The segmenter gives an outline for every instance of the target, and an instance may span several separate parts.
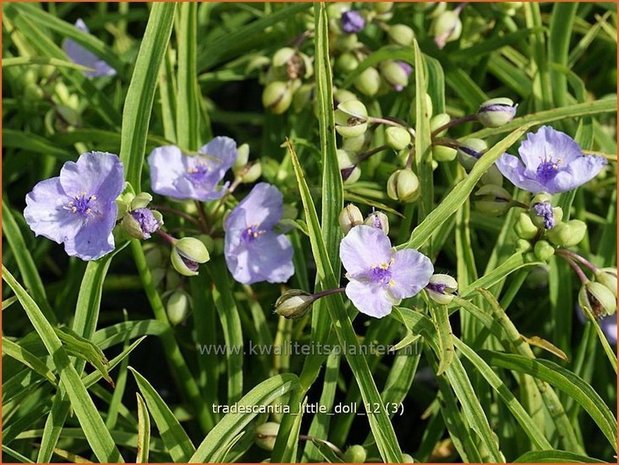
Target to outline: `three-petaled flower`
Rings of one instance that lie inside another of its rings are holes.
[[[117,155],[100,152],[89,152],[81,155],[76,162],[66,162],[62,168],[59,177],[55,177],[39,182],[26,197],[26,207],[23,213],[27,223],[34,232],[58,243],[64,243],[66,253],[71,256],[76,256],[84,260],[95,260],[112,251],[115,246],[112,231],[116,222],[118,209],[115,201],[122,191],[124,184],[123,165]]]
[[[294,273],[294,266],[292,262],[293,250],[290,240],[283,234],[277,232],[273,229],[281,219],[283,212],[283,196],[276,187],[266,183],[259,183],[252,190],[227,217],[224,227],[226,233],[224,252],[227,265],[235,280],[244,284],[251,284],[264,281],[275,283],[286,282]]]
[[[183,154],[177,146],[165,146],[154,149],[148,157],[148,161],[150,168],[152,190],[156,193],[178,199],[192,199],[202,201],[215,200],[221,198],[226,188],[218,188],[218,185],[235,161],[237,154],[236,142],[232,139],[227,137],[216,137],[198,151],[197,155],[191,156]]]
[[[588,156],[583,153],[577,143],[569,136],[548,126],[542,126],[537,133],[530,133],[518,149],[521,159],[505,153],[497,160],[496,164],[502,174],[512,182],[515,186],[533,193],[546,192],[552,194],[560,193],[574,189],[593,179],[608,162],[605,158],[597,156]]]
[[[397,251],[393,248],[387,235],[380,229],[364,225],[353,227],[340,244],[340,257],[347,272],[346,277],[350,280],[345,290],[347,296],[358,310],[370,316],[381,318],[389,314],[393,306],[399,304],[402,299],[414,296],[428,284],[434,270],[430,259],[416,250],[408,249]]]

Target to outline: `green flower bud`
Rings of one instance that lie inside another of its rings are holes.
[[[512,197],[510,193],[501,187],[493,184],[487,184],[480,188],[476,193],[476,198],[474,204],[476,209],[483,213],[495,216],[503,215],[508,212],[512,205]]]
[[[531,243],[527,240],[518,238],[516,242],[516,251],[519,252],[524,253],[530,251],[532,247]]]
[[[415,463],[415,461],[413,457],[409,454],[405,453],[403,454],[402,455],[402,463]]]
[[[261,164],[259,160],[254,162],[254,163],[247,165],[241,170],[236,173],[238,178],[242,182],[240,183],[249,184],[255,182],[262,174],[262,169]]]
[[[335,69],[343,73],[348,73],[356,69],[359,65],[359,61],[353,53],[349,52],[344,52],[336,59],[335,64]]]
[[[451,117],[446,113],[440,113],[433,116],[430,121],[430,129],[433,134],[437,129],[447,124],[451,121]],[[441,136],[445,134],[447,130],[444,130],[437,134],[437,136]]]
[[[171,295],[167,302],[166,309],[169,321],[174,326],[175,326],[185,321],[189,310],[189,299],[186,293],[179,291],[174,291]]]
[[[348,100],[338,105],[334,115],[335,117],[335,129],[344,138],[360,136],[366,132],[368,124],[368,117],[367,110],[364,104],[357,100]]]
[[[478,121],[486,127],[496,128],[504,125],[510,122],[514,117],[516,112],[517,106],[510,98],[494,98],[483,103],[479,108],[477,113]]]
[[[199,264],[207,262],[210,258],[209,253],[204,243],[197,239],[192,237],[186,237],[176,241],[172,248],[171,255],[171,261],[175,270],[182,275],[187,276],[194,276],[198,274]]]
[[[393,2],[374,2],[370,4],[374,10],[375,11],[379,14],[382,14],[387,13],[392,10],[393,6]]]
[[[467,172],[471,170],[479,158],[486,152],[488,148],[487,144],[484,140],[475,138],[461,140],[461,145],[458,150],[458,159]]]
[[[419,181],[414,172],[410,169],[402,169],[394,172],[389,178],[387,185],[387,194],[391,199],[406,203],[414,202],[420,196],[419,185]]]
[[[126,212],[122,218],[120,225],[123,231],[133,238],[142,240],[149,239],[153,233],[159,229],[163,224],[163,218],[160,212],[141,207],[139,210]],[[145,215],[149,215],[146,219]]]
[[[365,449],[362,445],[351,445],[345,452],[343,459],[345,463],[364,463],[367,457],[367,453]]]
[[[146,208],[152,200],[152,195],[146,192],[142,192],[133,197],[130,204],[130,210],[134,210],[142,208]]]
[[[254,436],[254,443],[262,449],[269,451],[273,451],[275,444],[280,425],[278,423],[270,422],[266,422],[256,428]]]
[[[411,139],[411,134],[407,129],[400,127],[393,126],[389,126],[385,131],[385,143],[395,150],[401,150],[405,148],[410,145]]]
[[[389,221],[387,215],[382,212],[373,212],[365,219],[364,224],[375,228],[380,229],[388,236],[389,230]]]
[[[237,155],[232,169],[236,171],[243,168],[247,165],[249,159],[250,149],[249,145],[245,143],[237,148]]]
[[[432,29],[435,43],[439,49],[444,48],[447,43],[458,40],[462,31],[462,23],[459,17],[459,12],[452,10],[442,12],[436,17],[432,25]]]
[[[456,158],[458,151],[455,149],[450,147],[439,145],[435,145],[432,149],[433,160],[440,162],[446,162],[454,160]]]
[[[523,212],[521,212],[518,220],[515,225],[515,231],[518,236],[522,239],[529,240],[534,239],[538,234],[539,230],[533,223],[529,215]]]
[[[535,243],[534,249],[534,253],[536,258],[541,261],[546,262],[553,256],[555,252],[555,248],[550,245],[546,240],[540,240]]]
[[[312,305],[316,298],[311,294],[301,290],[293,289],[295,290],[289,290],[283,293],[277,300],[275,304],[275,313],[288,319],[298,319],[305,315]]]
[[[387,29],[387,33],[391,41],[396,44],[400,45],[407,46],[412,44],[415,36],[413,29],[403,24],[397,24],[391,26]]]
[[[399,64],[394,61],[389,60],[381,63],[380,68],[380,72],[383,77],[388,84],[392,87],[400,89],[408,85],[409,80],[409,76],[405,69]]]
[[[617,305],[616,296],[605,286],[599,282],[589,281],[584,285],[583,285],[579,293],[578,300],[579,304],[583,309],[587,309],[592,313],[594,317],[599,319],[616,313]]]
[[[457,293],[458,285],[457,281],[452,277],[446,274],[435,274],[431,276],[428,284],[425,289],[429,297],[436,302],[442,305],[447,305],[452,301]]]
[[[333,96],[336,104],[336,108],[339,104],[346,102],[350,100],[358,100],[357,96],[352,92],[349,91],[345,89],[337,89],[336,91],[335,89]]]
[[[376,69],[372,67],[368,67],[356,78],[354,82],[354,86],[363,94],[367,96],[374,96],[378,91],[380,87],[381,81],[380,74]]]
[[[341,229],[346,234],[354,227],[363,224],[363,216],[359,208],[353,204],[349,204],[344,207],[340,213],[338,218]]]
[[[287,83],[280,81],[274,81],[267,85],[264,89],[262,96],[262,102],[264,107],[276,114],[284,113],[290,106],[292,99],[292,94]]]
[[[348,152],[358,152],[362,150],[366,142],[366,134],[362,134],[356,137],[344,138],[343,140],[342,149]]]
[[[562,247],[573,247],[582,241],[585,236],[587,227],[585,222],[578,220],[571,220],[566,223],[559,223],[553,228],[547,231],[547,237],[555,246]]]
[[[288,47],[284,47],[275,52],[272,58],[272,66],[277,67],[285,66],[288,62],[296,53],[295,49]]]
[[[497,166],[493,164],[488,169],[481,177],[480,182],[482,185],[491,184],[499,186],[502,186],[503,182],[503,176],[499,170],[498,170]]]
[[[335,42],[335,46],[336,50],[343,52],[351,51],[359,48],[359,41],[357,35],[353,33],[349,34],[342,34],[337,36]]]
[[[600,269],[595,272],[595,278],[599,283],[605,285],[615,296],[617,293],[617,269],[610,267]]]

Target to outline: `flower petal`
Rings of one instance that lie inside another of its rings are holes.
[[[200,148],[199,152],[209,157],[214,157],[217,162],[217,169],[215,171],[218,182],[222,179],[227,171],[231,168],[235,161],[237,156],[237,149],[236,142],[231,138],[223,136],[219,136],[214,138],[207,144]]]
[[[382,230],[364,225],[359,225],[351,229],[341,242],[340,247],[340,257],[345,268],[350,276],[365,273],[371,269],[382,264],[389,263],[393,254],[390,241],[388,237]]]
[[[65,242],[65,250],[68,255],[72,256],[76,256],[84,260],[95,260],[113,251],[115,246],[114,237],[112,231],[116,223],[117,209],[116,204],[113,202],[108,205],[101,216],[87,220],[75,236],[67,238]]]
[[[76,162],[66,162],[63,166],[60,173],[60,182],[67,195],[71,197],[95,195],[103,203],[114,201],[122,191],[124,186],[124,174],[123,165],[117,155],[103,152],[88,152],[81,155]]]
[[[395,252],[394,261],[390,267],[392,283],[389,288],[392,295],[399,300],[413,296],[420,292],[429,282],[430,278],[434,272],[434,268],[432,263],[428,257],[417,251],[412,249],[406,249]]]
[[[116,70],[110,66],[104,61],[84,47],[71,39],[66,39],[63,44],[63,49],[70,60],[77,64],[91,68],[93,70],[84,72],[85,75],[89,77],[114,76],[116,74]],[[75,22],[75,27],[85,33],[89,33],[89,30],[81,18]]]
[[[185,156],[178,147],[170,145],[155,148],[151,153],[147,160],[149,165],[151,178],[151,187],[152,191],[158,194],[180,199],[185,199],[190,198],[193,193],[193,187],[185,177],[186,171]],[[179,182],[179,180],[184,180],[186,184]]]
[[[558,172],[554,179],[549,182],[550,189],[547,191],[550,193],[560,193],[574,189],[586,183],[595,177],[603,168],[608,163],[605,158],[597,156],[582,156],[577,159],[570,162],[566,168]]]
[[[55,177],[39,182],[26,197],[26,207],[24,211],[24,216],[26,221],[32,230],[37,236],[41,235],[49,239],[58,243],[62,243],[77,233],[82,224],[81,219],[69,211],[66,207],[71,199],[67,196],[62,188],[59,177]]]
[[[535,179],[532,179],[526,175],[526,167],[519,158],[505,153],[496,161],[496,165],[500,172],[516,186],[533,193],[544,192],[546,187]]]
[[[345,291],[347,296],[359,311],[367,315],[377,318],[381,318],[391,313],[392,307],[400,302],[393,299],[385,287],[377,285],[369,285],[352,279],[347,285]]]
[[[263,229],[270,230],[278,223],[282,216],[283,212],[283,197],[281,193],[275,186],[265,183],[258,183],[252,190],[239,204],[236,208],[244,211],[246,224],[241,227],[245,228],[254,225],[258,225]],[[232,221],[226,221],[226,229],[232,228]]]

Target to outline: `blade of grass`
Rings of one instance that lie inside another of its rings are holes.
[[[136,463],[148,463],[151,431],[150,418],[145,401],[141,395],[136,392],[137,404],[138,426],[138,437],[137,446]]]

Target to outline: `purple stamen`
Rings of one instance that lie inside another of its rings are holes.
[[[157,231],[161,225],[150,209],[146,208],[140,208],[130,212],[131,215],[138,223],[145,239],[151,238],[151,234]]]
[[[92,207],[91,201],[96,200],[96,196],[93,195],[86,197],[85,193],[81,195],[76,197],[67,204],[66,209],[74,213],[80,214],[82,216],[86,216],[91,213]]]
[[[429,284],[425,287],[428,289],[439,294],[446,294],[446,290],[447,286],[445,284],[435,283],[427,283]]]
[[[554,214],[552,209],[552,205],[548,202],[541,202],[534,205],[533,208],[537,216],[542,217],[544,221],[544,225],[545,229],[552,229],[555,225]]]
[[[265,233],[267,231],[261,230],[260,230],[258,226],[253,225],[242,231],[241,236],[242,240],[247,243],[251,243],[261,235]]]
[[[208,173],[208,168],[203,164],[199,163],[187,171],[187,177],[194,185],[203,183]]]
[[[370,275],[369,277],[371,282],[383,285],[387,285],[391,280],[391,271],[389,270],[389,266],[382,265],[372,268],[370,271]]]
[[[537,169],[537,175],[543,183],[553,179],[558,172],[559,163],[551,160],[543,160],[539,165]]]

